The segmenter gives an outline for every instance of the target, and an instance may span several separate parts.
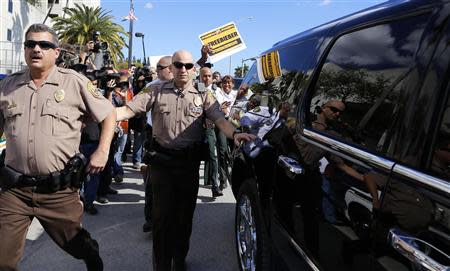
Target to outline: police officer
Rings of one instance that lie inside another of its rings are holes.
[[[55,66],[55,61],[60,53],[57,36],[54,30],[43,24],[32,24],[25,33],[25,58],[28,68],[10,76],[0,82],[0,131],[5,133],[7,142],[5,164],[1,169],[0,184],[2,188],[0,195],[0,270],[16,270],[17,263],[20,259],[24,249],[26,234],[33,217],[37,218],[50,237],[65,251],[78,259],[82,259],[86,262],[87,270],[103,270],[103,264],[99,255],[98,244],[81,225],[83,209],[78,190],[80,174],[74,175],[73,167],[69,167],[74,157],[79,151],[82,124],[80,120],[87,115],[97,122],[102,122],[103,127],[98,147],[91,157],[85,171],[96,174],[103,169],[107,159],[115,121],[115,112],[111,104],[101,95],[87,78],[73,71]]]
[[[152,110],[153,131],[154,141],[153,145],[154,153],[150,175],[153,192],[153,207],[152,211],[153,225],[153,262],[155,270],[170,270],[173,261],[173,270],[186,270],[185,259],[188,253],[193,217],[199,185],[200,146],[202,141],[203,131],[203,115],[214,122],[229,138],[234,138],[236,144],[243,140],[253,140],[254,136],[243,133],[236,133],[234,127],[225,119],[223,113],[219,110],[219,105],[211,95],[204,95],[193,87],[194,67],[192,56],[188,51],[181,50],[174,53],[170,68],[175,79],[165,83],[151,86],[143,91],[124,107],[117,108],[118,119],[130,118],[136,114]]]

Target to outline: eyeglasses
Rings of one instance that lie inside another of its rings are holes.
[[[193,68],[194,66],[194,64],[192,63],[187,63],[177,62],[173,62],[173,65],[178,69],[182,69],[183,67],[183,66],[187,69],[185,70],[189,70]]]
[[[58,47],[58,46],[51,42],[47,41],[39,41],[31,40],[27,40],[24,42],[24,46],[27,48],[34,49],[36,45],[39,45],[40,48],[44,50],[54,49]]]
[[[157,69],[160,70],[162,70],[168,67],[168,66],[157,65]],[[180,66],[180,68],[181,68],[181,67]]]
[[[332,106],[326,106],[334,113],[341,113],[341,115],[344,111],[336,107]]]

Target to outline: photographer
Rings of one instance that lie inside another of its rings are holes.
[[[110,194],[117,194],[118,192],[110,186],[112,182],[113,175],[112,170],[114,158],[117,148],[117,143],[118,131],[117,128],[110,146],[110,150],[107,162],[104,169],[100,174],[100,181],[97,193],[96,201],[100,203],[105,204],[109,202],[107,195]],[[100,90],[104,96],[112,103],[113,101],[113,96],[114,88],[116,85],[116,81],[120,79],[120,74],[116,72],[116,70],[111,67],[102,67],[101,69],[95,72],[99,85]]]
[[[80,63],[87,65],[87,70],[97,70],[97,68],[95,64],[94,65],[96,56],[93,52],[94,48],[94,40],[93,42],[92,40],[87,42],[83,49],[80,53]]]
[[[133,168],[140,169],[142,160],[142,151],[145,134],[144,136],[146,121],[147,121],[145,113],[142,115],[133,117],[129,121],[129,129],[133,131],[133,145],[132,156]],[[149,80],[153,80],[148,72],[147,75],[143,69],[139,69],[135,74],[133,88],[133,95],[137,95],[149,82]],[[130,144],[131,147],[131,141],[129,137],[128,141]],[[125,159],[121,159],[124,161]]]
[[[117,131],[118,129],[117,142],[117,150],[114,155],[113,170],[114,181],[118,182],[122,182],[124,173],[121,159],[127,140],[129,130],[128,127],[128,120],[118,122]],[[130,88],[129,79],[129,74],[127,70],[121,70],[119,74],[120,74],[120,79],[116,80],[116,84],[112,93],[112,102],[115,107],[125,106],[128,100],[132,100],[133,94]]]

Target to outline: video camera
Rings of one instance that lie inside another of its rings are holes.
[[[136,79],[140,77],[140,76],[144,76],[145,80],[145,84],[147,84],[151,82],[153,80],[150,68],[151,67],[145,66],[136,71],[135,76]]]
[[[113,90],[108,88],[107,83],[111,80],[116,80],[120,78],[120,74],[118,73],[110,73],[108,70],[108,68],[103,68],[95,71],[94,74],[97,79],[99,88],[105,90],[104,96],[105,95],[106,97],[106,94]]]
[[[94,45],[93,49],[89,50],[92,51],[94,53],[99,53],[100,51],[104,51],[108,49],[108,44],[107,42],[103,42],[99,41],[100,32],[99,31],[95,31],[93,34],[93,39]]]

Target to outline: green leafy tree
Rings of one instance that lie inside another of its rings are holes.
[[[243,68],[242,70],[242,66],[238,66],[236,67],[234,72],[234,76],[238,78],[241,78],[245,76],[249,70],[249,66],[248,65],[244,63]]]
[[[126,45],[124,40],[121,35],[128,36],[127,32],[123,28],[123,27],[113,22],[114,17],[100,7],[93,8],[85,5],[76,4],[74,8],[63,8],[67,16],[64,18],[58,17],[54,18],[54,28],[58,33],[61,41],[71,44],[83,46],[92,39],[93,34],[96,30],[100,32],[99,40],[108,43],[112,59],[114,63],[117,63],[119,59],[123,59],[123,54],[120,50]]]

